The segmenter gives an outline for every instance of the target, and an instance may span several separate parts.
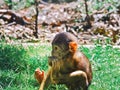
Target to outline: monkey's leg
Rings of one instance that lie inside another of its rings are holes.
[[[61,80],[64,80],[63,84],[67,84],[66,85],[69,89],[70,90],[88,90],[88,81],[86,73],[80,70],[76,71],[75,71],[69,74],[62,74],[60,77]]]
[[[77,71],[70,73],[69,78],[70,82],[74,82],[69,84],[71,84],[70,87],[71,85],[70,90],[81,90],[79,89],[84,90],[88,90],[88,81],[87,76],[85,72],[78,70],[80,71]]]

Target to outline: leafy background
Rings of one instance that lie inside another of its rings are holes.
[[[34,33],[35,31],[36,12],[36,8],[34,0],[21,0],[9,2],[12,0],[3,0],[6,2],[3,4],[1,4],[0,9],[1,7],[0,14],[0,36],[0,41],[3,41],[11,43],[12,42],[21,42],[19,43],[28,42],[51,42],[55,35],[60,32],[67,31],[65,32],[70,32],[77,36],[79,41],[79,44],[90,44],[94,45],[94,43],[98,40],[102,41],[99,43],[104,44],[107,42],[105,41],[110,39],[109,44],[115,45],[119,45],[120,43],[120,16],[120,4],[119,0],[82,0],[75,1],[68,3],[62,3],[58,4],[54,3],[49,3],[45,2],[44,4],[42,3],[38,3],[38,28],[37,33],[38,37],[37,40]],[[12,20],[8,17],[12,17],[12,15],[7,14],[7,15],[2,11],[6,12],[7,8],[12,13],[21,18],[21,19],[28,24],[25,24],[21,23],[15,19],[16,20]],[[86,16],[85,3],[85,1],[87,1],[88,10],[87,12],[89,16],[90,17]],[[66,0],[62,0],[62,1],[66,2],[68,1]],[[4,18],[5,18],[9,19],[5,21]],[[10,5],[12,5],[11,9],[10,10]],[[88,23],[88,18],[89,20],[90,23]],[[61,0],[57,0],[55,1],[59,1]],[[54,2],[54,0],[51,1]],[[49,0],[47,1],[50,2]]]

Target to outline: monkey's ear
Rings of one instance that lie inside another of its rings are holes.
[[[76,51],[78,47],[76,42],[70,42],[69,44],[69,48],[70,52],[75,52]]]

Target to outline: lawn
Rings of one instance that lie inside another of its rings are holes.
[[[39,85],[35,79],[34,78],[34,70],[39,67],[47,72],[48,68],[47,62],[47,58],[50,54],[51,50],[51,46],[46,44],[44,45],[36,45],[38,46],[33,45],[25,47],[21,45],[16,45],[0,44],[0,90],[38,90],[39,86]],[[113,46],[107,45],[104,47],[100,45],[97,45],[93,48],[89,48],[82,46],[78,49],[80,50],[88,57],[92,65],[93,73],[93,79],[92,83],[90,87],[90,90],[120,90],[120,49],[116,48],[111,47]],[[67,88],[63,85],[55,85],[51,86],[50,86],[48,90],[67,90]]]

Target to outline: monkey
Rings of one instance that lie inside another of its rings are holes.
[[[65,84],[69,90],[88,90],[89,85],[90,86],[92,79],[92,70],[91,65],[88,59],[83,53],[78,50],[78,43],[77,38],[72,34],[67,32],[63,32],[56,35],[52,42],[52,47],[51,56],[48,57],[48,63],[50,67],[47,74],[43,79],[40,86],[39,90],[43,90],[47,89],[47,87],[51,84]]]

